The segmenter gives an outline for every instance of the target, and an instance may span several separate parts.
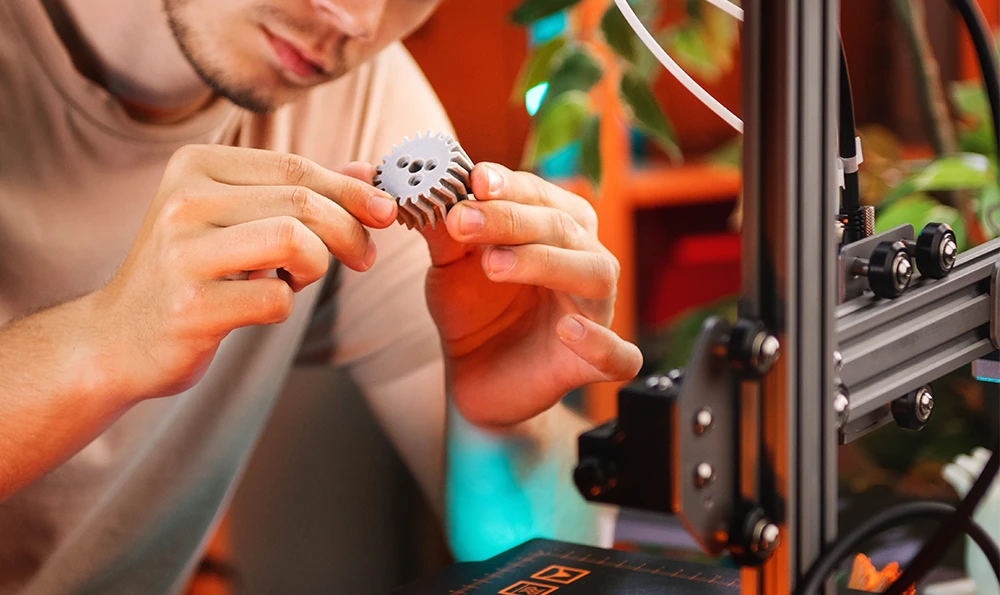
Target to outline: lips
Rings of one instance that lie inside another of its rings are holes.
[[[264,31],[272,47],[279,62],[284,69],[303,79],[314,79],[327,73],[325,68],[317,61],[309,57],[289,42],[265,29]]]

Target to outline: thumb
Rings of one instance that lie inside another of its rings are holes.
[[[641,352],[637,346],[621,338],[611,330],[583,316],[575,314],[565,314],[557,324],[556,331],[561,342],[582,360],[580,384],[609,381],[613,382],[630,380],[638,374],[643,360]]]

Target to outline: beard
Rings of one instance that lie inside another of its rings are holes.
[[[264,87],[251,80],[242,80],[224,67],[218,57],[213,55],[199,39],[204,33],[196,30],[186,17],[184,8],[193,3],[193,0],[164,0],[164,8],[171,31],[181,51],[201,80],[216,94],[247,110],[256,113],[269,113],[281,105],[274,95],[274,90],[267,92]],[[299,32],[309,38],[316,38],[323,34],[312,22],[297,20],[272,6],[264,5],[255,8],[255,14],[262,22],[275,21],[280,22],[288,29]],[[342,39],[336,46],[336,71],[330,79],[338,78],[345,72],[344,51],[346,39]],[[290,90],[290,95],[303,89]]]

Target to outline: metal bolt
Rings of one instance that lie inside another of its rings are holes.
[[[647,377],[645,383],[648,388],[652,388],[657,386],[659,382],[659,376],[654,376]]]
[[[916,416],[921,423],[926,422],[929,418],[932,412],[934,404],[933,395],[928,387],[919,388],[915,401],[916,410],[915,408]]]
[[[893,279],[898,288],[905,288],[908,284],[913,274],[912,266],[908,257],[905,253],[900,253],[895,259],[893,263]]]
[[[948,270],[953,266],[956,259],[958,250],[956,242],[949,236],[945,241],[941,248],[941,263],[944,269]]]
[[[761,332],[755,339],[753,343],[753,358],[752,365],[761,372],[766,372],[772,367],[779,357],[780,348],[780,344],[778,340],[775,336],[765,332]]]
[[[835,350],[833,353],[835,372],[840,373],[843,368],[843,357],[840,351]]]
[[[678,383],[683,379],[683,370],[679,369],[673,369],[668,372],[668,376],[673,382]]]
[[[695,485],[700,488],[706,486],[714,480],[714,469],[708,462],[703,462],[698,464],[695,470]]]
[[[847,423],[849,415],[849,396],[845,387],[841,386],[838,389],[834,397],[833,404],[834,411],[838,416],[838,428],[843,428],[846,423]]]
[[[768,551],[774,548],[778,543],[780,536],[780,531],[777,525],[768,522],[761,531],[760,541],[758,545],[759,550]]]
[[[696,412],[695,419],[695,432],[698,434],[702,434],[709,430],[714,422],[714,418],[711,411],[707,408],[702,408]]]

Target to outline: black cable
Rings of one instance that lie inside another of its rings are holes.
[[[1000,448],[995,450],[971,489],[951,517],[920,550],[907,567],[903,574],[885,591],[886,595],[900,595],[924,576],[940,559],[957,536],[972,520],[972,514],[994,479],[1000,466]],[[978,5],[972,0],[950,0],[961,16],[973,42],[980,67],[990,107],[994,137],[997,148],[997,155],[1000,159],[1000,86],[994,49],[988,25]],[[999,572],[997,563],[992,562],[994,571]]]
[[[850,159],[856,157],[856,139],[857,135],[853,101],[853,95],[842,37],[840,43],[840,85],[838,134],[839,142],[839,154],[842,159]],[[845,186],[841,202],[841,214],[847,214],[855,212],[861,209],[858,175],[856,171],[849,173],[845,171],[844,176]]]
[[[864,542],[888,529],[917,520],[936,520],[947,524],[958,509],[946,504],[934,502],[913,502],[899,505],[886,509],[871,517],[839,540],[818,560],[814,564],[804,579],[801,587],[795,591],[799,595],[812,595],[820,592],[824,582],[833,571]],[[971,538],[984,553],[992,566],[996,577],[1000,582],[1000,549],[980,524],[970,520],[961,530]]]

